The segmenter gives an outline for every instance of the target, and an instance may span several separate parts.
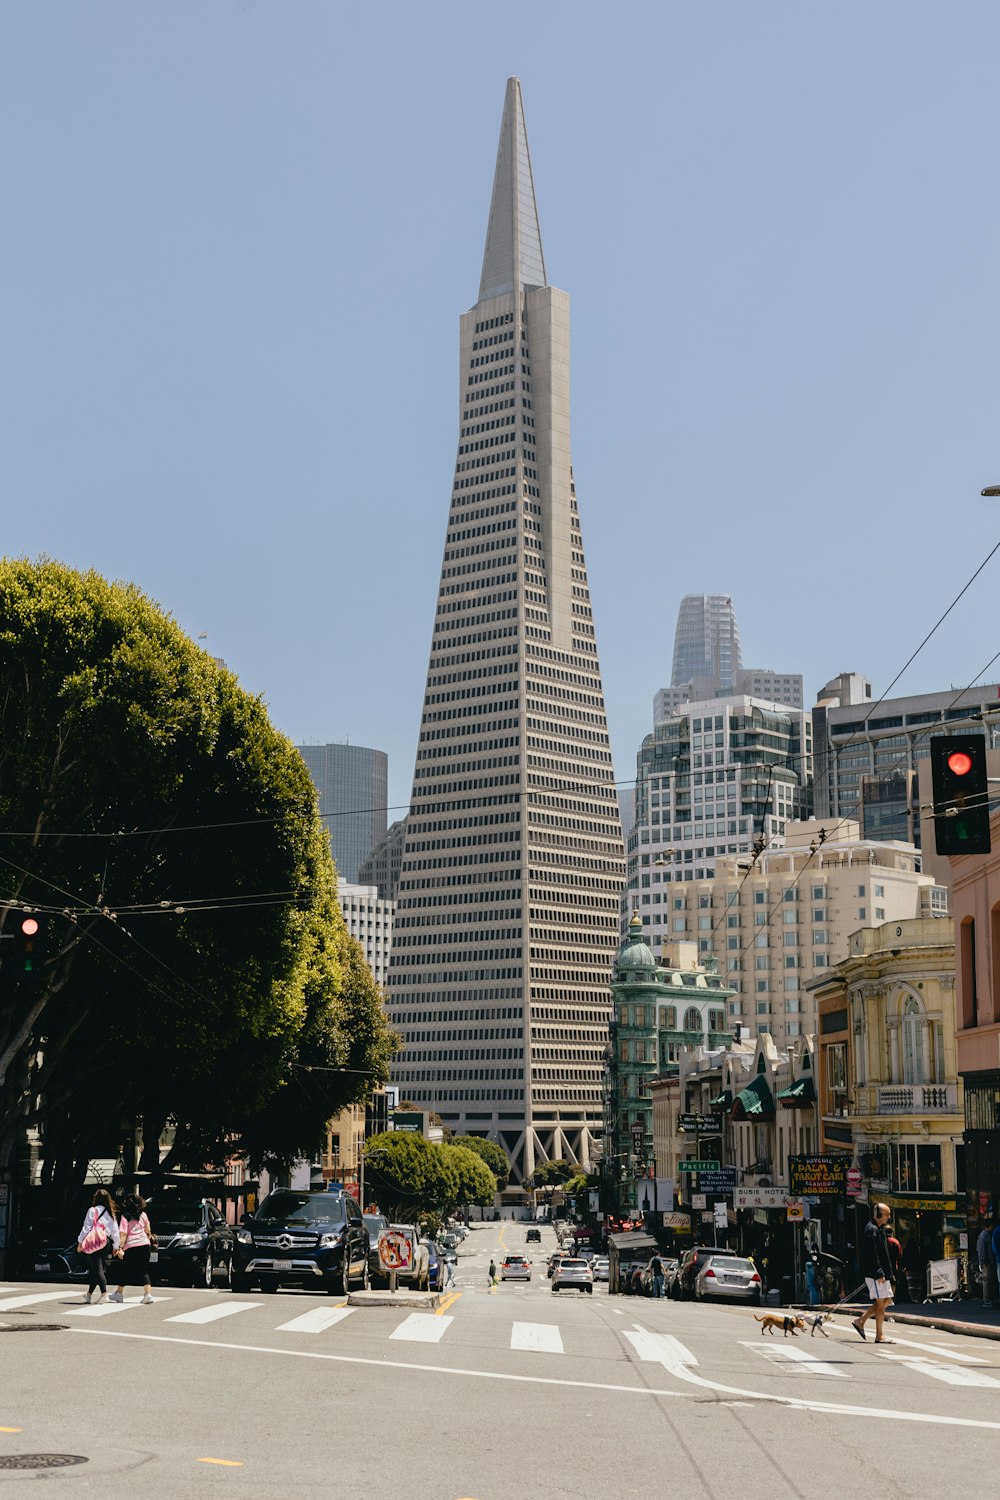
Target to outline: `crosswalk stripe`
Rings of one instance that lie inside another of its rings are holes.
[[[876,1351],[882,1358],[889,1359],[902,1363],[917,1373],[929,1376],[944,1383],[967,1387],[985,1387],[1000,1388],[1000,1381],[979,1370],[975,1370],[962,1366],[940,1365],[926,1358],[881,1349]]]
[[[805,1374],[831,1376],[845,1378],[847,1372],[829,1363],[806,1351],[790,1345],[771,1345],[758,1339],[738,1341],[745,1347],[752,1350],[773,1362],[788,1362]]]
[[[417,1312],[411,1314],[389,1334],[390,1339],[428,1343],[438,1343],[453,1320],[452,1315],[435,1316],[437,1315]]]
[[[893,1336],[894,1343],[901,1347],[918,1349],[935,1355],[967,1365],[981,1365],[989,1363],[979,1357],[967,1354],[943,1345],[928,1343]]]
[[[44,1302],[61,1300],[66,1301],[74,1299],[74,1292],[72,1287],[67,1286],[59,1291],[39,1292],[14,1296],[0,1300],[0,1310],[11,1310]]]
[[[331,1308],[321,1307],[310,1310],[278,1326],[278,1331],[285,1331],[312,1334],[318,1334],[335,1325],[353,1313],[355,1308],[345,1306]]]
[[[514,1321],[512,1325],[510,1344],[511,1349],[560,1354],[565,1353],[559,1328],[554,1325]]]
[[[182,1314],[172,1316],[164,1321],[194,1324],[207,1324],[262,1305],[258,1302],[229,1301],[213,1303]]]
[[[88,1318],[101,1318],[123,1314],[133,1308],[143,1305],[138,1297],[134,1297],[120,1303],[107,1301],[74,1307],[67,1310],[67,1315]],[[172,1300],[168,1297],[154,1296],[153,1303]]]

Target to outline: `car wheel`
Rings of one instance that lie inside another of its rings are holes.
[[[204,1269],[204,1282],[206,1289],[212,1289],[214,1284],[215,1265],[211,1251],[209,1249],[206,1253]]]
[[[589,1294],[593,1294],[593,1286],[588,1286],[584,1290]]]
[[[236,1293],[245,1293],[251,1289],[252,1280],[250,1276],[234,1272],[231,1270],[228,1282],[230,1291]]]
[[[350,1283],[350,1266],[349,1251],[345,1248],[342,1262],[341,1285],[341,1290],[344,1297],[349,1297],[351,1288]]]
[[[364,1291],[368,1291],[371,1285],[370,1276],[370,1271],[367,1257],[364,1258],[364,1266],[360,1285],[360,1289]]]
[[[277,1279],[272,1277],[261,1277],[259,1280],[259,1287],[262,1293],[275,1294],[279,1288],[279,1283]]]

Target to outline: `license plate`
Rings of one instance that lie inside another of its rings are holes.
[[[154,1263],[158,1261],[158,1251],[152,1250],[149,1257],[150,1263]]]
[[[35,1272],[41,1272],[48,1271],[52,1268],[49,1263],[35,1263],[34,1268]]]
[[[280,1271],[290,1271],[293,1264],[291,1260],[277,1260],[273,1262],[274,1269]]]

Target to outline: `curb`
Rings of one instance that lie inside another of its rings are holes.
[[[958,1335],[1000,1340],[1000,1327],[967,1322],[929,1315],[887,1312],[886,1321],[898,1324],[932,1328]],[[844,1309],[841,1314],[849,1319],[866,1309],[860,1306],[856,1309]]]

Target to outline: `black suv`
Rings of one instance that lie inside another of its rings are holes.
[[[148,1202],[146,1212],[159,1242],[158,1248],[151,1252],[150,1278],[172,1284],[213,1286],[219,1277],[228,1284],[232,1269],[235,1232],[213,1203],[203,1199],[187,1199],[166,1191]]]
[[[354,1280],[363,1289],[369,1286],[369,1238],[356,1199],[341,1191],[311,1191],[280,1188],[269,1193],[253,1215],[245,1215],[237,1232],[230,1284],[233,1291],[247,1291],[254,1281],[265,1291],[275,1291],[279,1285],[295,1285],[347,1296]]]

